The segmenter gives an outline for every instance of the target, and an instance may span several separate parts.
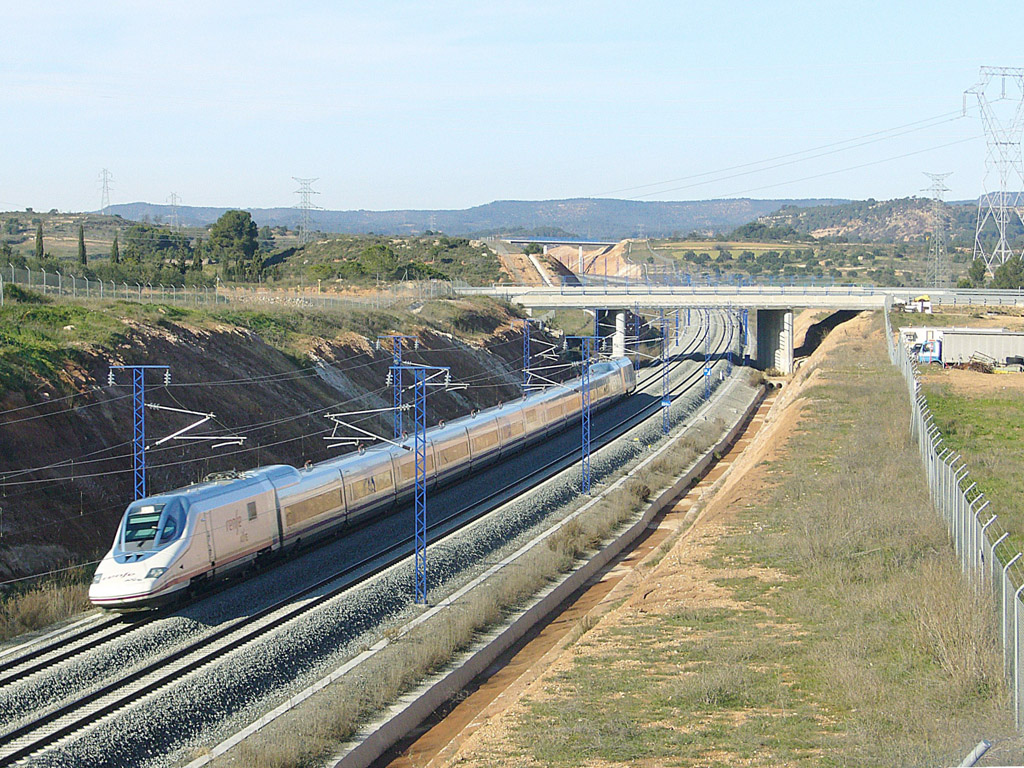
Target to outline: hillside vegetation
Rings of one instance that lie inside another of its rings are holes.
[[[475,284],[495,283],[503,278],[498,257],[484,242],[431,233],[406,237],[367,235],[320,236],[304,247],[295,232],[279,226],[271,228],[243,211],[229,211],[209,227],[174,227],[160,219],[133,221],[116,216],[29,212],[0,214],[0,269],[16,268],[111,282],[212,286],[217,282],[258,283],[272,288],[317,285],[328,290],[367,287],[405,280],[428,279],[461,280]],[[84,264],[79,255],[79,227],[85,250]]]
[[[759,219],[760,223],[771,227],[787,228],[800,235],[854,242],[908,242],[922,240],[940,225],[944,227],[949,240],[956,246],[973,247],[978,207],[974,204],[936,203],[929,198],[912,197],[885,201],[869,200],[844,202],[835,205],[800,207],[789,205]],[[1018,224],[1010,230],[1014,238],[1024,237],[1024,229]]]
[[[538,236],[558,232],[588,239],[618,240],[643,234],[658,237],[676,236],[695,231],[707,234],[726,231],[779,209],[783,205],[826,205],[839,201],[823,199],[796,200],[788,199],[761,200],[745,198],[691,201],[644,201],[601,198],[576,198],[570,199],[535,201],[505,200],[459,210],[400,210],[378,211],[359,210],[341,211],[316,210],[311,212],[313,227],[325,233],[373,233],[404,236],[418,235],[428,230],[441,231],[454,236],[470,237],[513,232]],[[109,211],[131,219],[169,220],[171,206],[133,203],[111,206]],[[295,229],[302,213],[294,207],[267,209],[251,209],[252,215],[261,224]],[[176,210],[180,219],[192,226],[208,226],[228,209],[222,208],[196,208],[181,206]]]

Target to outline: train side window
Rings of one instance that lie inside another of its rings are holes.
[[[248,502],[247,507],[248,515],[248,519],[251,521],[257,519],[257,508],[255,502]]]
[[[468,444],[465,442],[458,442],[443,449],[441,452],[444,464],[448,464],[460,460],[468,455]]]
[[[374,489],[382,491],[387,490],[393,487],[393,480],[391,470],[385,470],[385,471],[377,474],[374,478]]]

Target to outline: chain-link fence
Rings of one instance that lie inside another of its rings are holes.
[[[998,616],[1005,671],[1012,692],[1016,726],[1020,728],[1024,698],[1024,677],[1021,666],[1024,661],[1024,605],[1021,599],[1024,588],[1024,556],[1011,545],[1009,532],[1004,529],[985,495],[978,488],[962,458],[952,448],[945,446],[922,391],[917,369],[904,342],[894,335],[886,306],[885,323],[889,354],[893,364],[900,368],[907,383],[912,405],[911,432],[918,442],[925,466],[931,497],[937,510],[943,517],[962,568],[978,596],[991,598]]]
[[[432,299],[453,296],[451,282],[439,280],[397,282],[380,289],[344,293],[324,292],[318,287],[301,286],[290,289],[271,289],[261,286],[216,285],[212,286],[103,281],[54,271],[24,269],[10,265],[0,270],[0,305],[3,301],[3,286],[9,282],[44,294],[86,299],[118,299],[130,301],[167,303],[193,306],[231,302],[262,303],[341,309],[348,308],[382,308],[402,304],[420,303]]]

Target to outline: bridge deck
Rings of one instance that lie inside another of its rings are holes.
[[[923,288],[882,288],[851,286],[663,286],[632,285],[539,287],[504,285],[483,288],[459,287],[455,291],[464,295],[486,295],[506,299],[531,309],[555,309],[588,308],[627,309],[637,306],[644,308],[680,308],[713,307],[745,309],[778,309],[815,308],[839,310],[873,310],[885,308],[887,302],[906,302],[926,292],[934,304],[973,305],[1024,305],[1024,294],[1020,291],[972,290],[951,290],[939,291]]]

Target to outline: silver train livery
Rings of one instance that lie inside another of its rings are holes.
[[[88,594],[94,605],[119,611],[153,607],[182,596],[184,591],[258,561],[278,551],[381,514],[412,497],[415,480],[414,451],[385,444],[299,469],[284,464],[259,467],[226,480],[205,482],[134,501],[125,511],[111,548],[98,565]],[[580,378],[427,430],[427,459],[428,488],[444,484],[508,455],[579,419],[581,407]],[[629,360],[621,358],[591,365],[591,407],[599,408],[633,391],[637,382]]]

